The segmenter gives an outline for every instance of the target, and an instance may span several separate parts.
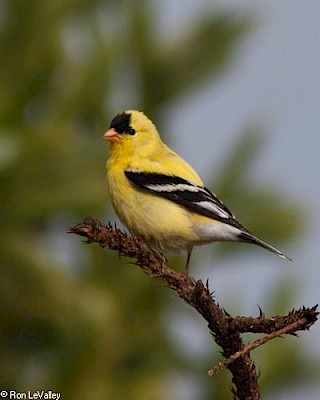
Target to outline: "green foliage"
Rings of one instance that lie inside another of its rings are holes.
[[[248,27],[248,21],[234,19],[227,15],[208,14],[177,40],[169,43],[161,40],[153,28],[158,16],[149,1],[110,1],[87,0],[79,2],[72,0],[41,2],[34,0],[1,1],[3,14],[0,29],[0,177],[1,184],[0,203],[1,236],[0,249],[0,345],[2,365],[0,376],[0,386],[17,390],[49,389],[62,392],[65,399],[163,399],[169,397],[169,390],[164,389],[171,370],[193,370],[193,364],[174,349],[161,318],[171,301],[167,290],[144,276],[115,255],[101,249],[79,246],[78,239],[64,235],[66,225],[83,220],[88,215],[103,215],[109,208],[105,178],[105,147],[99,140],[118,101],[124,109],[132,99],[132,106],[143,109],[153,116],[161,106],[193,89],[196,85],[220,71],[225,66],[234,47]],[[246,172],[243,168],[253,157],[254,141],[252,137],[244,137],[229,161],[228,172],[219,183],[221,194],[227,197],[238,196],[239,211],[249,220],[253,206],[247,214],[239,199],[259,207],[264,218],[250,221],[256,232],[277,239],[288,238],[298,225],[297,213],[272,192],[247,191],[247,197],[235,183],[245,179]],[[282,217],[285,221],[292,220],[293,225],[282,230],[267,223],[270,219]],[[217,389],[220,398],[225,398],[228,388],[225,382],[223,388]],[[277,202],[278,208],[268,208],[266,202]],[[231,186],[235,192],[227,193]]]

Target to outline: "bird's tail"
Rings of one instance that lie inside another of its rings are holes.
[[[246,242],[252,243],[264,248],[268,250],[287,260],[291,261],[293,260],[284,254],[279,250],[265,242],[259,239],[251,234],[247,232],[241,232],[241,234],[239,236],[240,239]]]

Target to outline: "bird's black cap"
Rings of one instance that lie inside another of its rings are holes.
[[[110,129],[114,128],[116,132],[120,134],[123,134],[124,132],[128,132],[128,131],[130,127],[130,119],[131,115],[127,113],[123,112],[123,113],[116,115],[111,122],[110,127]]]

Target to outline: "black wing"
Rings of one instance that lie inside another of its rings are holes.
[[[126,170],[125,174],[130,182],[140,189],[158,196],[165,198],[178,204],[189,210],[199,214],[222,222],[236,227],[244,231],[247,231],[235,218],[228,208],[212,193],[207,188],[193,184],[193,183],[177,176],[170,176],[158,173],[146,173],[134,170]]]

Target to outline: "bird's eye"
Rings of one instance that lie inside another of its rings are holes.
[[[135,129],[131,128],[129,128],[127,132],[129,133],[127,134],[134,135],[136,133]]]

